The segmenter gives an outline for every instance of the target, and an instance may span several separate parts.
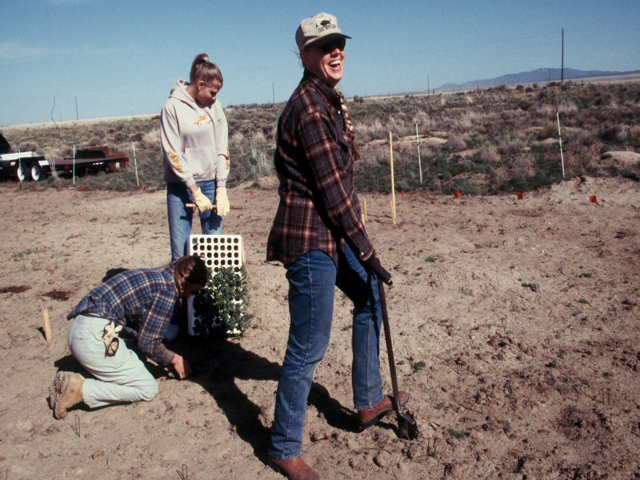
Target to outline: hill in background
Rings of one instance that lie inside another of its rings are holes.
[[[503,85],[508,85],[534,83],[542,83],[562,80],[562,71],[558,68],[540,68],[531,71],[505,75],[491,79],[475,80],[459,84],[453,84],[451,83],[440,86],[435,90],[451,90],[481,87],[489,87]],[[565,80],[570,80],[613,76],[634,75],[640,75],[640,70],[625,72],[597,71],[595,70],[587,71],[565,68],[563,78]]]

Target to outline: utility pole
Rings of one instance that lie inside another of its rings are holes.
[[[78,121],[79,119],[78,108],[77,95],[75,98],[76,110],[76,115]]]
[[[561,70],[561,84],[563,84],[564,66],[564,29],[562,29],[562,51]]]
[[[428,76],[428,93],[430,89],[430,85],[429,74]]]

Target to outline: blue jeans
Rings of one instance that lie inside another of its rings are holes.
[[[382,402],[383,398],[379,359],[379,342],[382,320],[376,275],[366,272],[351,249],[347,247],[346,255],[339,257],[338,268],[328,255],[320,251],[308,252],[286,267],[289,284],[289,307],[291,321],[287,349],[281,370],[277,393],[274,420],[271,430],[269,454],[277,459],[286,460],[300,455],[303,428],[307,399],[311,388],[315,368],[324,355],[329,343],[333,312],[335,287],[339,287],[353,303],[352,351],[353,355],[352,378],[354,405],[357,410],[372,408]]]
[[[184,184],[176,182],[169,182],[167,185],[167,207],[171,246],[171,260],[174,262],[178,259],[186,254],[186,248],[191,229],[193,214],[193,209],[186,209],[185,204],[194,202],[193,198],[189,190]],[[222,234],[222,218],[212,211],[200,212],[200,220],[203,234]],[[216,184],[215,180],[196,183],[201,189],[203,194],[208,197],[211,202],[215,205]]]

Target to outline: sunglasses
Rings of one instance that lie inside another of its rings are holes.
[[[323,54],[327,54],[331,52],[337,48],[342,51],[345,47],[346,43],[346,39],[342,38],[340,38],[328,43],[323,45],[319,47]]]

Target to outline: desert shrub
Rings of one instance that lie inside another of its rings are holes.
[[[377,118],[370,122],[361,122],[354,124],[354,128],[357,138],[361,141],[365,143],[373,140],[377,140],[381,139],[388,138],[388,132],[379,119]]]
[[[134,143],[138,143],[142,142],[145,135],[144,133],[138,132],[129,135],[128,141]]]
[[[525,175],[521,172],[516,172],[509,180],[509,185],[511,190],[521,192],[528,190],[528,183]]]
[[[464,150],[466,148],[466,144],[464,140],[457,136],[453,136],[448,139],[444,145],[446,149],[456,151]]]
[[[30,151],[34,152],[38,152],[40,148],[37,142],[36,142],[32,140],[28,140],[26,141],[20,142],[20,143],[17,150],[25,152],[29,152]]]
[[[543,124],[537,131],[537,139],[542,140],[549,138],[558,138],[558,133],[557,124],[553,122],[549,121]]]
[[[96,146],[101,146],[102,142],[102,138],[98,137],[92,137],[87,141],[88,145],[93,147]]]
[[[627,169],[620,171],[620,176],[633,180],[637,182],[640,182],[640,168],[636,167],[636,171]]]
[[[522,139],[508,135],[497,138],[497,149],[499,154],[504,155],[510,155],[518,153],[522,151],[524,147],[524,142]]]
[[[519,99],[517,103],[517,108],[522,109],[520,110],[526,111],[532,108],[534,104],[534,102],[528,99],[524,98],[525,99]]]
[[[155,149],[159,150],[160,142],[160,128],[158,127],[144,133],[143,132],[142,138],[140,142],[142,148],[147,149]]]
[[[598,107],[613,105],[615,101],[614,95],[609,92],[597,92],[595,96],[594,105]]]
[[[526,178],[520,172],[510,179],[508,184],[505,184],[503,190],[508,191],[518,191],[522,192],[532,190],[551,185],[562,180],[561,172],[553,174],[554,173],[539,168],[533,176]]]
[[[391,132],[396,137],[403,137],[411,133],[411,128],[408,126],[406,121],[402,117],[390,116],[385,126],[385,132]]]
[[[428,133],[433,127],[433,120],[431,115],[427,112],[423,110],[418,110],[415,114],[412,119],[412,125],[418,124],[419,130],[420,135]]]
[[[500,159],[497,146],[489,144],[484,144],[479,150],[477,154],[477,158],[479,162],[484,163],[494,163],[499,161]]]
[[[599,138],[606,143],[618,143],[623,142],[627,137],[629,129],[624,125],[619,124],[615,124],[607,122],[599,128]]]
[[[529,177],[534,175],[536,168],[536,164],[534,156],[530,153],[521,153],[517,154],[514,160],[514,165],[513,169],[516,174],[521,174],[525,177]]]

